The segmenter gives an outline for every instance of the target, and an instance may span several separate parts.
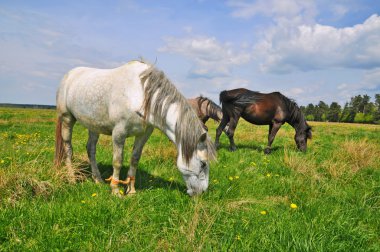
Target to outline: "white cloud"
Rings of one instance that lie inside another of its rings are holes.
[[[195,63],[190,71],[190,76],[195,77],[214,78],[220,76],[229,76],[231,73],[231,67],[244,64],[250,60],[250,54],[246,52],[236,52],[228,42],[223,44],[217,41],[215,37],[193,36],[195,37],[179,38],[169,37],[165,39],[166,45],[160,48],[159,51],[173,53],[181,55],[189,59]]]
[[[268,31],[265,38],[255,46],[254,52],[256,59],[262,62],[261,69],[265,71],[280,73],[287,73],[297,70],[306,71],[331,67],[348,68],[356,68],[371,69],[380,66],[380,49],[379,45],[380,37],[380,17],[377,15],[372,15],[362,24],[358,24],[352,27],[340,28],[318,24],[312,25],[300,25],[296,27],[291,27],[278,26]]]
[[[304,93],[305,91],[301,88],[292,88],[286,92],[286,94],[292,97],[294,97],[299,96],[299,95]]]
[[[338,85],[337,89],[339,90],[339,96],[343,97],[347,102],[351,97],[352,97],[359,94],[367,94],[371,96],[375,96],[373,95],[377,93],[380,93],[380,68],[375,68],[377,69],[370,70],[365,72],[361,80],[355,83],[343,83],[339,85]]]
[[[273,18],[278,22],[290,21],[298,23],[308,21],[313,21],[315,17],[316,13],[316,8],[315,1],[311,0],[274,0],[240,1],[232,0],[227,3],[234,9],[231,16],[247,19],[259,15],[261,15]]]

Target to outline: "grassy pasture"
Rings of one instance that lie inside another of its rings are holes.
[[[93,183],[90,177],[85,147],[88,133],[78,123],[74,129],[73,142],[75,163],[78,170],[78,182],[74,184],[67,183],[65,170],[53,168],[55,117],[54,110],[41,110],[0,108],[0,251],[155,251],[380,251],[380,126],[368,125],[321,123],[313,123],[313,140],[309,143],[307,153],[297,153],[293,139],[294,131],[288,124],[281,128],[273,144],[274,150],[270,156],[262,154],[267,140],[267,127],[253,126],[241,120],[238,126],[235,138],[238,149],[234,154],[228,151],[228,138],[223,134],[221,138],[222,147],[218,152],[218,162],[211,165],[209,192],[199,197],[191,198],[186,195],[184,183],[175,165],[176,150],[166,137],[158,131],[154,132],[144,149],[136,179],[137,195],[121,199],[112,196],[108,185]],[[101,136],[98,145],[97,160],[104,179],[112,173],[112,148],[110,137]],[[125,176],[133,141],[127,139],[123,175]],[[210,120],[208,124],[211,137],[215,137],[216,124]]]

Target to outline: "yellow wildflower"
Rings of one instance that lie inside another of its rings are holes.
[[[267,211],[263,210],[264,211],[260,211],[261,216],[262,215],[266,215],[267,213]]]
[[[240,235],[236,235],[235,239],[240,241],[241,240],[241,236]]]
[[[239,179],[239,176],[235,176],[235,179]]]
[[[230,175],[228,179],[231,181],[233,181],[234,178],[231,176]]]
[[[290,208],[295,209],[299,208],[298,207],[296,204],[292,203],[290,204]]]
[[[87,202],[84,200],[82,200],[81,203],[83,203],[83,204]]]
[[[97,196],[97,193],[94,193],[90,196],[95,197]]]
[[[3,160],[1,160],[0,163],[2,164],[6,161]]]
[[[267,177],[271,177],[271,174],[269,173],[266,174]]]

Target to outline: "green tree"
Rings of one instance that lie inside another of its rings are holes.
[[[333,122],[338,122],[340,118],[341,112],[341,106],[336,102],[332,102],[329,108],[327,115],[327,120]]]
[[[373,119],[375,123],[380,124],[380,94],[375,94],[375,99],[374,108]]]
[[[321,101],[320,101],[316,107],[315,105],[314,112],[314,119],[317,121],[325,121],[326,119],[326,115],[329,109],[329,107],[325,102]]]
[[[313,121],[315,120],[314,115],[315,106],[314,105],[310,103],[310,105],[309,103],[305,109],[305,115],[308,121]]]

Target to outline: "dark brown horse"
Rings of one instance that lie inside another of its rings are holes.
[[[207,126],[205,124],[210,118],[220,123],[221,119],[222,119],[223,115],[222,109],[210,99],[206,97],[200,96],[195,98],[187,99],[189,104],[192,106],[198,116],[198,117],[202,122],[204,126],[205,129],[208,130]]]
[[[271,150],[271,146],[276,134],[282,125],[286,122],[290,124],[296,131],[295,137],[295,141],[299,150],[306,151],[307,145],[307,139],[311,139],[312,135],[311,128],[307,123],[298,105],[292,100],[277,92],[267,94],[251,91],[243,88],[226,91],[222,91],[220,94],[220,101],[222,105],[223,118],[219,126],[216,131],[216,136],[215,145],[219,147],[219,138],[224,127],[229,123],[229,127],[227,133],[226,133],[230,141],[230,151],[236,151],[236,146],[234,142],[234,132],[240,117],[253,124],[260,125],[269,125],[268,144],[264,152],[268,155]]]

